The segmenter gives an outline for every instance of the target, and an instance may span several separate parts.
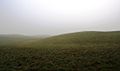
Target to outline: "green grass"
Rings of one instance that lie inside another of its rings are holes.
[[[38,39],[30,40],[30,42],[18,43],[12,46],[9,45],[3,46],[0,47],[0,71],[55,71],[53,70],[58,71],[120,71],[120,43],[120,32],[79,32],[77,33],[73,33],[55,36],[42,39]],[[18,44],[22,46],[17,46]]]
[[[35,41],[38,39],[40,39],[38,40],[45,38],[43,37],[34,36],[30,36],[18,35],[0,35],[0,46],[17,46],[17,47],[22,45],[20,44],[22,44],[26,43],[24,44],[29,43]]]

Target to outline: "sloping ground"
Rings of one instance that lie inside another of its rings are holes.
[[[25,44],[20,44],[22,45],[21,47],[23,48],[9,47],[0,48],[0,71],[120,71],[120,32],[80,32],[78,33],[74,33],[61,35],[43,39],[41,40],[38,39],[34,41],[28,43],[24,45]],[[25,48],[28,47],[30,48]]]
[[[67,45],[75,45],[86,46],[101,45],[101,46],[104,45],[102,46],[108,45],[112,45],[110,46],[115,45],[119,45],[120,39],[119,35],[120,37],[120,32],[80,32],[76,33],[73,33],[61,35],[50,37],[42,40],[38,40],[28,44],[30,46],[34,47],[35,46],[40,47],[38,46],[47,45],[45,46],[50,45],[54,45],[52,46],[56,45],[54,46],[59,45],[60,47],[60,45],[64,46],[65,45],[69,46]]]

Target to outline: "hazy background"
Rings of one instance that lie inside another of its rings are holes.
[[[120,30],[120,0],[0,0],[0,34],[16,34],[35,35],[49,35],[67,33],[71,32],[86,31],[109,31]]]

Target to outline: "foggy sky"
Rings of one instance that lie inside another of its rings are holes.
[[[16,34],[35,35],[49,35],[67,33],[71,32],[88,31],[115,31],[115,30],[119,31],[120,29],[120,0],[0,0],[0,34]]]

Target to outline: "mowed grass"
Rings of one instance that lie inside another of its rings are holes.
[[[75,33],[60,35],[38,40],[38,39],[28,43],[29,42],[22,44],[20,43],[18,44],[22,46],[17,46],[18,43],[13,46],[1,46],[0,49],[0,71],[120,71],[120,32],[77,32],[79,33]]]

